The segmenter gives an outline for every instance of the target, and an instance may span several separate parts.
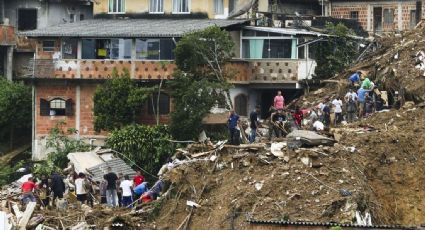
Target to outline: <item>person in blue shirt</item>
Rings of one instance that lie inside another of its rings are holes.
[[[142,182],[142,183],[135,187],[133,190],[135,197],[135,199],[138,199],[139,196],[148,191],[148,185],[147,187],[148,182]]]
[[[231,110],[230,113],[228,120],[228,125],[230,136],[230,144],[235,145],[240,142],[236,139],[239,138],[240,138],[238,134],[239,133],[237,127],[238,127],[239,119],[239,115],[236,114],[234,110]]]
[[[368,90],[361,88],[357,91],[358,99],[358,106],[359,118],[363,117],[364,113],[365,98],[366,94],[368,91]]]
[[[349,77],[348,79],[351,83],[353,85],[356,83],[360,82],[361,78],[361,73],[362,72],[358,71],[356,72]]]

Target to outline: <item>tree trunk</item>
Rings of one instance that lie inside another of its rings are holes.
[[[160,117],[159,118],[160,114],[159,109],[160,95],[163,82],[163,79],[161,79],[160,84],[158,90],[157,100],[156,107],[156,124],[159,125],[160,119],[159,121]]]
[[[232,101],[230,94],[230,92],[231,91],[227,90],[224,92],[224,94],[227,104],[228,105],[230,110],[233,110],[234,109]]]

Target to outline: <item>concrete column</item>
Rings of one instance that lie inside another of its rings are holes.
[[[398,22],[398,30],[401,31],[403,30],[402,14],[402,4],[400,1],[398,4],[398,20],[397,18]]]
[[[77,137],[77,139],[80,139],[80,131],[81,133],[80,126],[80,95],[81,97],[80,86],[78,82],[78,85],[76,87],[75,111],[75,129],[78,130]]]
[[[8,46],[7,49],[7,53],[5,69],[5,73],[7,80],[12,81],[13,75],[12,77],[13,69],[13,46]]]
[[[81,78],[81,66],[82,50],[82,40],[80,39],[78,39],[77,44],[77,65],[76,74],[76,78]]]
[[[372,29],[371,25],[372,19],[372,8],[370,4],[368,4],[367,7],[367,30],[369,33]]]
[[[132,39],[131,56],[131,63],[130,78],[135,78],[135,70],[136,64],[135,62],[137,53],[136,55],[136,39],[134,38]]]

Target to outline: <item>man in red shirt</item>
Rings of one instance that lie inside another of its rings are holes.
[[[140,170],[138,170],[137,169],[136,174],[133,178],[134,187],[135,187],[142,183],[143,181],[144,183],[144,179],[143,175],[142,175]]]
[[[29,176],[28,181],[24,182],[21,187],[22,191],[22,200],[24,204],[27,204],[29,202],[36,202],[36,200],[33,193],[33,190],[36,189],[36,186],[34,182],[32,177],[30,177]]]

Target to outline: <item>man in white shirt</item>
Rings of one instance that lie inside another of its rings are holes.
[[[355,93],[352,89],[349,89],[349,90],[345,96],[344,97],[345,102],[348,102],[350,98],[350,97],[354,100],[352,101],[357,101],[357,97],[358,98],[356,91]]]
[[[313,123],[313,130],[318,131],[323,131],[324,129],[324,125],[321,121],[317,120]]]
[[[335,121],[335,125],[338,125],[342,120],[342,101],[339,96],[337,98],[332,101],[333,107],[334,105]]]
[[[124,179],[120,184],[120,188],[122,189],[122,203],[123,207],[126,207],[132,204],[133,203],[132,194],[132,190],[133,184],[132,180],[130,180],[128,175],[126,175],[125,174]],[[131,206],[130,207],[131,209]]]
[[[77,179],[75,180],[75,184],[77,199],[79,201],[83,204],[87,201],[87,189],[88,183],[86,179],[86,177],[84,173],[80,172]]]

